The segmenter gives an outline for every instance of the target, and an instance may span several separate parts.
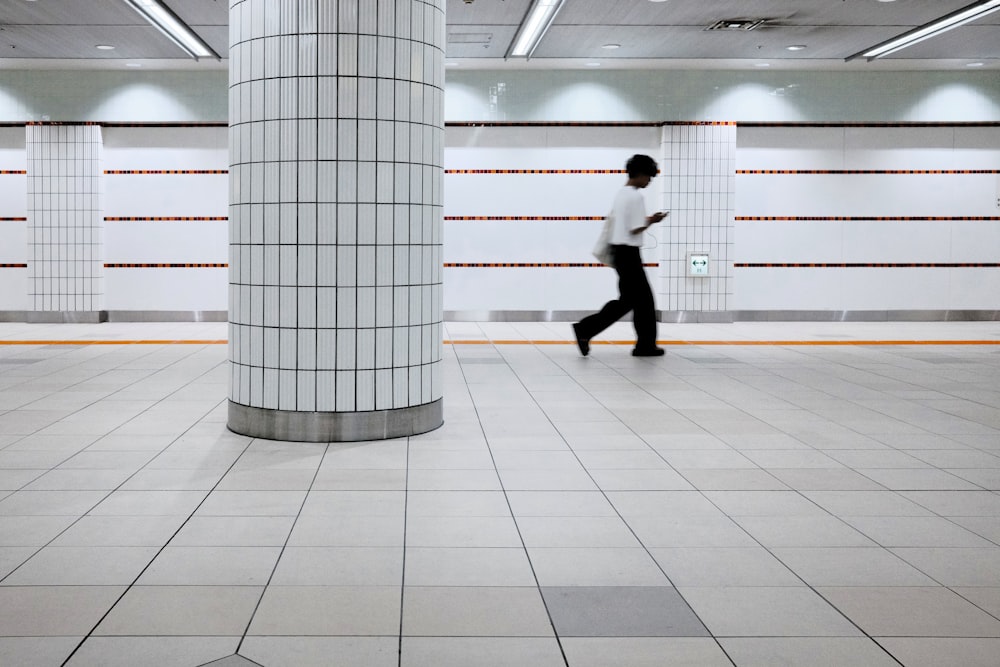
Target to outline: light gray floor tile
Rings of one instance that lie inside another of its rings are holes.
[[[121,485],[134,472],[130,469],[105,470],[93,469],[66,469],[60,468],[49,471],[25,486],[25,490],[33,491],[42,490],[105,490],[110,491]]]
[[[275,570],[272,584],[278,586],[389,586],[402,584],[403,560],[403,550],[397,547],[287,547],[283,552]]]
[[[632,492],[608,492],[608,498],[626,520],[636,517],[679,517],[683,518],[706,517],[724,518],[724,513],[703,494],[695,491],[636,491]]]
[[[561,642],[570,667],[605,667],[609,665],[627,665],[631,667],[660,667],[667,665],[682,667],[728,667],[733,665],[714,639],[685,637],[562,637]]]
[[[294,516],[298,514],[306,495],[305,490],[293,490],[289,491],[212,491],[197,509],[197,516]]]
[[[62,665],[83,638],[81,637],[0,637],[0,664],[15,666],[48,665]]]
[[[360,490],[377,491],[384,490],[388,491],[405,490],[407,475],[405,469],[337,469],[327,468],[320,470],[311,486],[315,490]]]
[[[760,547],[742,548],[688,548],[654,549],[650,552],[676,587],[698,586],[711,587],[736,586],[799,586],[804,585],[800,579],[766,550]]]
[[[680,588],[679,591],[697,615],[715,636],[737,637],[848,637],[862,634],[855,627],[813,591],[804,587],[770,587],[764,588],[730,587],[726,588]]]
[[[726,490],[740,491],[787,490],[789,487],[765,470],[751,469],[692,469],[678,468],[678,472],[696,489],[705,491]]]
[[[405,497],[407,517],[509,517],[511,513],[503,492],[499,491],[469,491],[463,490],[441,491],[411,491]],[[397,513],[402,516],[402,502]]]
[[[34,480],[46,473],[48,469],[9,469],[0,469],[0,491],[15,491],[20,489]]]
[[[160,667],[187,667],[209,663],[234,654],[239,643],[240,637],[90,637],[78,650],[67,664],[68,667],[134,667],[138,665],[156,665]]]
[[[843,517],[845,521],[870,537],[883,547],[989,547],[993,545],[985,539],[963,528],[950,520],[939,517]]]
[[[879,490],[884,488],[879,484],[855,471],[846,469],[822,469],[818,470],[804,469],[781,469],[771,468],[768,472],[791,488],[801,491],[846,491]]]
[[[997,663],[997,655],[1000,655],[1000,639],[916,638],[878,638],[878,642],[902,663],[909,667],[939,667],[943,665],[962,665],[962,667],[995,667]]]
[[[979,490],[977,486],[957,476],[942,470],[934,469],[859,469],[858,471],[888,489],[899,491],[930,490]]]
[[[565,663],[555,638],[517,637],[403,637],[400,663],[401,667],[527,667],[564,667]]]
[[[3,586],[110,586],[131,584],[156,555],[157,547],[63,547],[49,546],[42,549],[3,581]]]
[[[650,555],[643,548],[529,548],[528,554],[540,585],[560,587],[565,586],[670,586],[668,580]]]
[[[507,496],[514,515],[518,517],[612,517],[618,515],[604,494],[598,491],[561,492],[543,491],[508,491]]]
[[[895,548],[891,551],[944,586],[993,587],[1000,586],[1000,547],[988,548]]]
[[[497,637],[552,637],[553,630],[539,591],[536,587],[507,588],[467,587],[414,587],[406,586],[403,596],[404,613],[402,630],[404,636]]]
[[[125,590],[125,586],[33,586],[19,587],[5,586],[0,588],[0,637],[45,637],[86,636]]]
[[[982,587],[978,588],[953,588],[955,592],[995,617],[1000,618],[1000,587],[988,588],[990,587]]]
[[[825,516],[826,512],[801,494],[793,491],[705,491],[705,496],[731,517],[748,516]]]
[[[931,516],[931,512],[925,508],[893,491],[803,491],[804,495],[833,514],[839,516]]]
[[[772,550],[775,556],[809,584],[813,586],[933,586],[936,582],[888,550],[876,547],[838,547],[834,548],[777,548]]]
[[[357,517],[380,516],[402,516],[407,505],[408,499],[406,493],[399,491],[310,491],[301,510],[301,517]]]
[[[598,488],[591,476],[584,469],[580,468],[576,470],[540,470],[506,469],[498,471],[505,490],[512,491],[592,491]]]
[[[511,517],[408,517],[406,524],[406,543],[408,547],[521,547],[522,543],[518,528]]]
[[[249,628],[248,635],[273,636],[397,636],[400,628],[400,586],[361,587],[349,586],[271,586],[267,589]]]
[[[395,636],[389,637],[279,637],[249,636],[243,642],[239,653],[259,664],[268,667],[347,667],[351,666],[378,667],[398,667],[399,640]]]
[[[677,469],[758,469],[757,465],[743,454],[730,449],[701,449],[697,450],[662,450],[661,453],[664,459],[672,466]]]
[[[107,491],[18,491],[0,500],[0,516],[64,516],[73,515],[80,516],[88,512],[104,499],[107,495]]]
[[[694,487],[673,469],[651,470],[617,470],[597,469],[589,471],[598,487],[607,492],[629,490],[688,490]]]
[[[183,585],[204,586],[262,586],[267,584],[281,551],[280,547],[168,546],[159,553],[136,583],[141,586],[179,586]]]
[[[868,634],[872,636],[915,637],[1000,637],[1000,621],[948,589],[941,587],[895,587],[833,588],[823,587],[816,590]]]
[[[40,547],[48,543],[69,527],[77,520],[77,516],[0,516],[0,545],[13,547],[18,546]]]
[[[128,491],[150,491],[157,490],[164,491],[197,490],[208,491],[214,488],[222,476],[224,471],[177,469],[154,469],[148,467],[137,472],[122,485],[120,489]]]
[[[312,469],[294,469],[267,469],[233,470],[227,473],[219,482],[216,488],[220,491],[270,491],[309,490],[316,472]]]
[[[987,539],[996,544],[1000,544],[1000,517],[950,517],[951,521]]]
[[[844,667],[848,665],[871,667],[898,667],[898,663],[875,642],[870,639],[861,637],[805,638],[793,637],[771,638],[766,637],[744,638],[725,638],[718,640],[739,667],[766,667],[808,665],[812,667]]]
[[[695,547],[750,547],[758,545],[751,536],[732,520],[724,516],[710,517],[680,518],[640,516],[628,519],[628,524],[645,547],[650,549],[659,547],[668,548]]]
[[[428,548],[406,547],[406,586],[482,586],[505,587],[535,586],[535,579],[525,551],[521,548]]]
[[[793,516],[787,517],[756,517],[738,517],[735,521],[765,547],[844,547],[875,546],[872,540],[840,519],[828,516],[806,517]]]
[[[182,586],[133,586],[111,610],[94,632],[95,636],[240,636],[247,627],[263,590],[258,587]]]
[[[124,547],[163,546],[184,522],[186,516],[84,516],[53,540],[52,546],[67,547]]]
[[[424,469],[409,471],[407,487],[412,490],[453,490],[492,491],[501,489],[501,482],[496,470],[488,469],[459,470],[453,469],[439,470]]]
[[[707,636],[708,632],[676,590],[670,587],[624,587],[602,586],[598,587],[543,587],[542,591],[557,634],[562,637],[694,637]]]
[[[625,522],[617,517],[518,517],[517,525],[526,547],[639,547],[639,543]]]
[[[191,514],[206,496],[204,491],[127,491],[119,490],[113,492],[89,513],[93,515],[136,516],[177,515]]]
[[[294,517],[240,517],[236,516],[230,517],[199,516],[189,519],[171,541],[171,546],[205,547],[209,546],[230,547],[280,547],[286,543],[294,521]]]
[[[6,547],[0,547],[0,579],[6,578],[9,574],[28,560],[37,552],[37,547]]]
[[[979,490],[974,491],[912,491],[900,492],[904,497],[938,514],[951,517],[966,516],[974,516],[995,517],[1000,516],[1000,494]]]
[[[302,547],[385,547],[404,546],[404,520],[401,512],[398,516],[351,516],[341,517],[321,515],[299,517],[296,521],[288,542],[289,546]]]

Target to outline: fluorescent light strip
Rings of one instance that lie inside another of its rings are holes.
[[[849,60],[859,57],[864,57],[870,60],[880,58],[975,20],[1000,9],[1000,0],[987,0],[965,8],[931,23],[927,24],[889,41],[850,57]]]
[[[556,14],[562,5],[564,0],[536,0],[527,18],[524,22],[509,55],[515,57],[529,57],[549,27]]]
[[[200,39],[193,31],[167,8],[155,0],[123,0],[130,6],[183,50],[196,59],[202,57],[220,57]]]

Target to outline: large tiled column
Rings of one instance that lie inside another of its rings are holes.
[[[29,124],[26,129],[27,169],[27,200],[30,310],[27,315],[28,322],[99,322],[107,319],[104,302],[103,195],[103,145],[101,127],[94,125]]]
[[[445,0],[296,1],[230,0],[230,377],[229,428],[239,433],[274,439],[312,441],[366,440],[410,435],[434,429],[442,424],[442,211]]]

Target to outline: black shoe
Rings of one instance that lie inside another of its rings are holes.
[[[665,350],[657,347],[653,347],[651,348],[636,348],[632,350],[632,356],[637,357],[657,357],[665,355]]]
[[[579,324],[575,322],[572,326],[578,347],[583,356],[587,356],[589,353],[589,339],[580,335],[579,330]]]

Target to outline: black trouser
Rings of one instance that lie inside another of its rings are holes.
[[[613,324],[630,311],[633,313],[633,322],[637,338],[636,349],[646,350],[656,347],[657,330],[654,298],[643,267],[639,247],[615,244],[612,248],[613,254],[613,266],[619,277],[619,298],[609,302],[598,312],[581,320],[578,325],[578,334],[589,340]]]

